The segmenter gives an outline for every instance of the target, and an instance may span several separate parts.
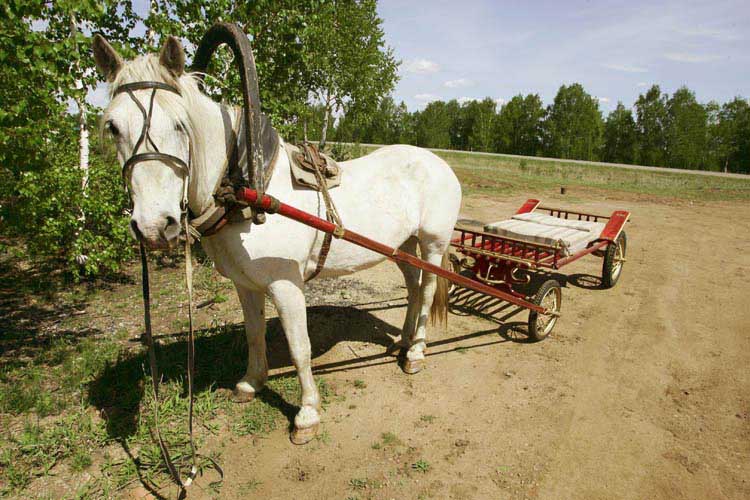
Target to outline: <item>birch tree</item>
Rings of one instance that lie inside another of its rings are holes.
[[[376,0],[332,0],[322,5],[303,33],[303,44],[310,49],[304,52],[304,59],[311,78],[310,90],[313,99],[323,104],[326,110],[324,115],[319,146],[324,148],[333,113],[339,113],[345,104],[352,110],[372,112],[384,96],[391,92],[397,80],[397,62],[391,49],[386,44],[381,20],[376,13]]]

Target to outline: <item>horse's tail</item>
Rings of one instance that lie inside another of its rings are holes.
[[[437,282],[436,289],[430,311],[430,322],[434,325],[447,325],[448,315],[448,307],[450,282],[446,278],[437,277]],[[450,269],[449,251],[447,249],[442,258],[441,266],[445,269]]]

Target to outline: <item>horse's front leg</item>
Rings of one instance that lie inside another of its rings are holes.
[[[264,292],[255,291],[236,285],[237,292],[242,306],[244,319],[248,350],[248,360],[246,374],[235,386],[234,395],[236,401],[241,402],[251,401],[262,389],[267,379],[268,369],[265,335],[266,330],[265,315],[265,296]]]
[[[301,388],[301,407],[294,420],[294,428],[290,437],[293,444],[305,444],[315,437],[320,421],[319,409],[320,403],[320,397],[313,376],[311,368],[311,346],[307,330],[306,305],[302,287],[302,279],[293,281],[281,280],[271,283],[268,288],[268,293],[276,307],[288,342],[292,360],[297,370]]]

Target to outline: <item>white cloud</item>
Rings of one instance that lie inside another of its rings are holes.
[[[464,104],[471,101],[477,100],[476,98],[464,96],[463,97],[459,97],[457,100],[460,104]]]
[[[720,58],[718,55],[706,54],[694,54],[682,52],[672,52],[664,54],[664,57],[669,60],[677,62],[694,63],[700,63],[714,61]]]
[[[641,73],[649,71],[645,68],[638,66],[626,64],[610,63],[606,63],[602,65],[603,67],[609,69],[617,71],[633,73]]]
[[[444,84],[445,87],[452,88],[460,88],[469,87],[474,85],[474,81],[464,78],[458,78],[460,79],[446,81]]]
[[[639,82],[635,85],[638,87],[646,87],[648,84],[645,82]]]
[[[498,98],[494,99],[494,103],[495,102],[497,107],[499,108],[503,106],[507,102],[505,99],[501,98]]]
[[[435,101],[440,99],[440,97],[434,94],[426,93],[422,93],[414,96],[415,99],[424,103],[429,103],[427,102]]]
[[[605,104],[610,102],[610,98],[606,97],[597,97],[597,99],[599,102],[600,103]]]
[[[432,61],[425,59],[413,59],[415,60],[406,61],[402,66],[403,70],[409,73],[422,74],[429,74],[434,73],[440,70],[440,66],[436,63]]]
[[[689,26],[677,29],[677,32],[687,36],[708,38],[721,41],[737,41],[743,39],[742,35],[735,31],[730,29],[716,28],[709,28],[693,26]]]

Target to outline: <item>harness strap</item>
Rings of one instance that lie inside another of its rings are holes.
[[[339,234],[344,229],[343,223],[334,203],[327,186],[325,175],[327,164],[326,160],[320,156],[318,149],[314,145],[307,143],[299,145],[303,152],[300,156],[302,156],[302,160],[311,165],[317,181],[318,186],[326,207],[326,219],[330,222],[336,224]],[[305,279],[306,282],[315,278],[321,272],[325,265],[332,241],[332,233],[325,233],[316,267],[312,274]]]

